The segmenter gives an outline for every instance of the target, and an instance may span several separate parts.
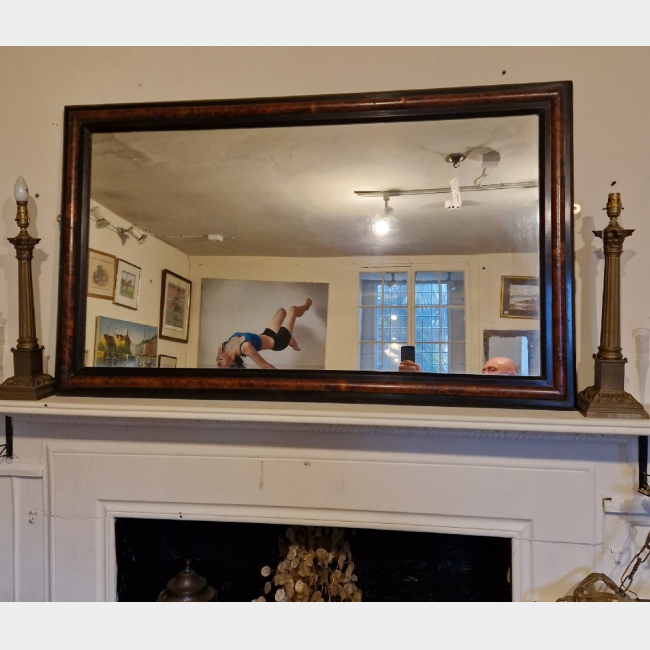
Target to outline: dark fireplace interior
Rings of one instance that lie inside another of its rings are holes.
[[[116,522],[116,551],[118,572],[117,599],[123,602],[154,602],[168,582],[184,568],[186,559],[192,559],[191,567],[217,591],[219,602],[249,602],[262,595],[266,579],[260,573],[265,564],[275,569],[281,559],[277,537],[286,534],[288,526],[253,523],[119,518]],[[507,538],[371,529],[345,529],[364,601],[451,602],[504,602],[512,600],[510,578],[511,556],[511,540]]]

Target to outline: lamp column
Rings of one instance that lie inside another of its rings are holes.
[[[625,239],[633,234],[634,230],[626,230],[617,222],[623,210],[619,193],[609,193],[606,209],[611,223],[602,231],[593,231],[595,235],[603,240],[605,264],[600,344],[595,358],[595,383],[578,394],[577,408],[587,417],[622,418],[640,418],[647,419],[649,415],[638,401],[624,390],[625,366],[627,359],[623,357],[620,338],[620,260]]]
[[[23,178],[19,177],[15,184],[14,193],[17,205],[16,222],[19,228],[18,236],[7,240],[15,247],[18,264],[18,308],[19,336],[16,347],[11,350],[14,356],[14,376],[7,379],[0,387],[0,399],[20,399],[37,400],[53,394],[55,387],[53,377],[43,372],[43,346],[39,346],[36,335],[32,271],[31,265],[34,248],[40,239],[31,237],[27,230],[30,222],[27,205],[28,197],[28,188]]]

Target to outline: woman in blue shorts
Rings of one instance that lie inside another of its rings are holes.
[[[267,362],[258,352],[265,350],[281,351],[288,347],[300,352],[300,350],[292,334],[296,319],[302,316],[312,306],[312,300],[308,298],[302,306],[291,306],[288,311],[282,308],[278,309],[262,334],[256,334],[248,332],[236,332],[222,344],[216,359],[216,363],[219,368],[243,367],[243,357],[248,357],[263,369],[274,369],[274,366]]]

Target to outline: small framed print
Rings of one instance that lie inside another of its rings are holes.
[[[187,343],[189,330],[189,315],[191,291],[191,282],[184,278],[164,268],[162,275],[161,300],[159,338]]]
[[[115,293],[116,257],[112,255],[99,251],[93,249],[89,249],[88,270],[88,285],[87,296],[104,299],[113,300]]]
[[[134,310],[137,310],[140,286],[141,268],[118,258],[117,263],[114,303]]]
[[[177,368],[177,358],[171,356],[159,354],[158,357],[158,368]]]
[[[539,318],[540,314],[540,303],[539,280],[534,277],[502,276],[501,299],[501,317],[510,318]]]

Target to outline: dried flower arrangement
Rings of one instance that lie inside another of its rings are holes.
[[[264,594],[252,602],[266,602],[266,597],[275,587],[274,600],[278,602],[310,602],[339,601],[358,602],[362,600],[362,593],[356,584],[357,580],[350,550],[350,544],[345,538],[345,530],[341,528],[298,526],[287,528],[286,535],[278,538],[282,560],[275,571],[272,581],[265,582]],[[265,577],[270,577],[272,572],[270,566],[265,566],[260,573]]]

